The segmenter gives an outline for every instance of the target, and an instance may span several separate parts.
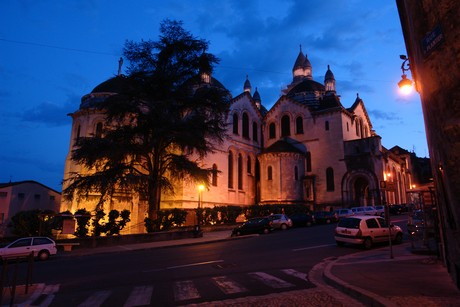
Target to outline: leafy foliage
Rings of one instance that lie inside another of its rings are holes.
[[[129,60],[128,76],[125,78],[126,90],[105,100],[100,106],[106,118],[102,137],[80,137],[72,154],[72,160],[93,172],[89,174],[75,174],[68,179],[67,186],[63,191],[65,197],[70,200],[76,194],[83,196],[95,191],[101,194],[97,210],[102,208],[102,203],[113,196],[114,192],[136,192],[142,197],[148,199],[149,208],[148,216],[153,222],[159,209],[162,191],[174,192],[172,180],[176,179],[190,181],[207,183],[212,170],[201,166],[200,160],[213,150],[215,145],[221,143],[226,135],[225,118],[228,112],[230,95],[225,88],[202,82],[202,74],[211,74],[213,66],[219,62],[212,54],[206,53],[209,44],[204,40],[196,38],[182,28],[182,22],[166,20],[159,25],[161,34],[158,41],[126,42],[124,50],[125,57]]]
[[[88,228],[91,217],[91,213],[84,208],[80,208],[82,209],[78,209],[75,213],[76,222],[77,226],[75,234],[78,237],[84,237],[88,236]]]
[[[22,211],[18,212],[12,217],[9,225],[12,229],[12,233],[19,236],[35,236],[40,235],[47,236],[51,236],[52,224],[54,212],[50,210],[45,210],[33,209],[35,210]]]

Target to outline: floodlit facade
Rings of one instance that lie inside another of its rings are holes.
[[[406,191],[412,184],[410,161],[381,147],[381,138],[374,130],[363,101],[358,95],[349,107],[344,107],[336,90],[336,80],[329,66],[326,70],[324,80],[317,82],[312,77],[312,65],[301,49],[292,69],[292,80],[282,92],[281,96],[268,111],[263,105],[258,88],[253,89],[248,76],[243,84],[242,92],[233,98],[227,118],[228,128],[228,137],[220,147],[202,161],[203,166],[214,169],[208,188],[203,191],[197,189],[198,183],[175,182],[175,195],[162,195],[161,209],[177,208],[192,209],[197,208],[199,202],[206,207],[233,205],[246,206],[257,204],[303,204],[313,210],[327,210],[337,207],[346,207],[379,204],[383,202],[394,203],[406,203]],[[123,91],[123,75],[118,75],[97,86],[91,93],[83,96],[79,110],[69,115],[73,120],[69,152],[66,162],[64,179],[68,179],[71,173],[84,173],[88,171],[71,161],[71,151],[79,136],[101,136],[105,116],[97,108],[98,103],[109,96]],[[147,212],[147,203],[133,194],[116,196],[106,209],[129,209],[132,215],[132,231],[143,231],[143,222]],[[69,210],[73,212],[79,208],[94,210],[99,195],[90,195],[89,199],[80,199],[62,203],[61,211]],[[199,86],[224,86],[209,75]]]

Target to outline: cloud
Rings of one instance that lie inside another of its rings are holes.
[[[368,110],[369,115],[371,115],[371,117],[379,120],[398,121],[402,123],[402,118],[395,112],[390,112],[378,110]]]
[[[75,111],[75,106],[78,106],[80,101],[80,97],[75,95],[69,97],[67,102],[63,105],[59,105],[51,102],[43,102],[38,105],[31,108],[25,110],[20,116],[21,119],[25,121],[45,124],[46,126],[56,127],[68,125],[72,121],[66,115],[70,113]]]

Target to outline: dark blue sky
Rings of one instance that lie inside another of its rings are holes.
[[[82,96],[90,92],[95,86],[116,74],[123,46],[126,40],[157,40],[160,21],[166,18],[184,21],[183,27],[193,34],[210,42],[210,52],[222,59],[214,74],[235,96],[242,92],[245,79],[248,74],[253,88],[257,87],[265,107],[269,109],[278,99],[283,88],[292,81],[292,68],[301,44],[312,65],[314,79],[322,84],[328,64],[335,75],[337,90],[345,107],[351,107],[358,93],[364,102],[376,132],[382,137],[382,144],[388,148],[398,145],[423,157],[428,156],[424,126],[419,95],[401,96],[396,85],[401,76],[399,55],[406,53],[395,1],[381,0],[293,0],[289,1],[263,0],[252,1],[212,0],[191,1],[171,0],[166,1],[68,0],[2,0],[0,7],[0,182],[34,180],[60,191],[65,159],[69,149],[71,119],[67,114],[77,110]]]

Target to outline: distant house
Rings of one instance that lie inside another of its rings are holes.
[[[55,212],[59,212],[61,200],[61,194],[58,192],[42,184],[35,181],[22,181],[18,182],[0,183],[0,236],[7,234],[8,226],[12,216],[21,211],[34,210],[32,209],[48,210],[52,210]]]

